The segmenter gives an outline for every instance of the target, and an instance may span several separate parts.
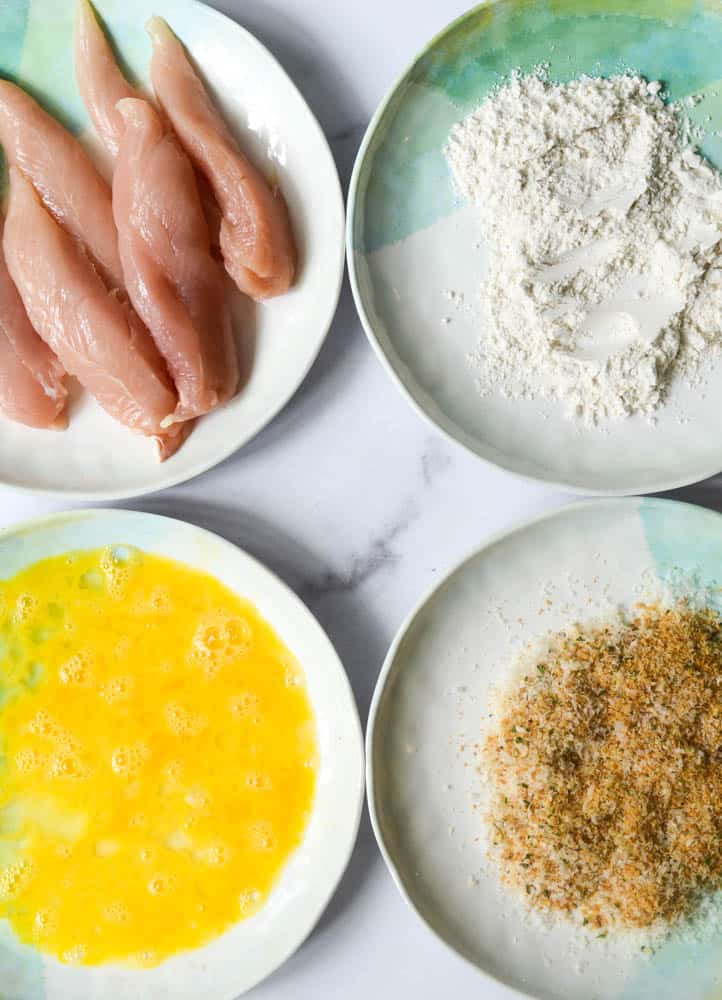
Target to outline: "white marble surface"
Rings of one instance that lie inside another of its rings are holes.
[[[362,332],[346,285],[331,333],[319,359],[295,400],[257,439],[218,468],[184,486],[124,505],[187,519],[222,534],[260,558],[298,591],[326,628],[345,662],[364,719],[383,656],[398,625],[437,578],[491,533],[533,513],[571,499],[546,487],[525,483],[485,465],[443,439],[408,407],[377,362]],[[215,4],[256,34],[280,60],[305,95],[329,137],[345,188],[362,134],[376,105],[419,48],[466,6],[459,0],[365,0],[357,5],[344,0],[222,0]],[[366,815],[350,868],[314,934],[284,967],[251,993],[260,1000],[324,1000],[398,997],[431,1000],[441,996],[496,1000],[509,992],[484,984],[468,966],[438,943],[401,901],[379,857]],[[64,506],[0,489],[0,526]],[[722,509],[722,481],[711,481],[676,495]]]

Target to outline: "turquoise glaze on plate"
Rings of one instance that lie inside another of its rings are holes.
[[[640,516],[649,548],[654,560],[657,574],[677,596],[695,591],[716,607],[722,608],[722,517],[716,512],[682,503],[645,498],[640,501]]]
[[[720,82],[719,54],[722,49],[722,5],[680,2],[653,4],[639,0],[602,3],[597,0],[498,0],[470,11],[433,40],[413,64],[372,123],[373,135],[364,151],[356,180],[352,217],[354,249],[366,253],[408,236],[452,211],[458,202],[442,152],[451,127],[468,113],[512,70],[532,71],[541,64],[548,65],[550,77],[563,82],[583,74],[607,76],[631,69],[664,82],[671,100],[715,89]],[[722,139],[711,135],[702,147],[707,155],[722,164]],[[722,97],[705,102],[703,117],[709,114],[722,126]]]
[[[12,76],[16,73],[22,52],[28,17],[30,0],[6,0],[2,12],[2,20],[0,24],[0,56],[8,74]]]
[[[608,423],[603,431],[577,426],[564,417],[561,406],[546,401],[506,400],[493,393],[481,399],[467,356],[477,351],[484,321],[480,292],[487,262],[474,207],[458,198],[443,153],[451,128],[517,68],[526,73],[545,63],[553,80],[566,81],[582,74],[607,75],[632,70],[664,83],[668,97],[677,100],[699,93],[705,100],[686,110],[693,122],[707,132],[701,148],[719,167],[722,162],[722,107],[722,2],[717,0],[496,0],[470,11],[434,38],[392,89],[371,122],[356,161],[349,194],[347,253],[352,289],[364,328],[380,359],[414,407],[446,434],[482,459],[520,475],[579,492],[610,495],[661,491],[707,477],[722,469],[722,437],[716,400],[722,392],[722,364],[712,369],[705,397],[683,384],[673,386],[669,405],[658,411],[657,427],[638,417]],[[461,293],[463,308],[449,303],[448,289]]]

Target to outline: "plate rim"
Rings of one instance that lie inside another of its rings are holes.
[[[203,10],[205,14],[218,21],[221,36],[235,30],[245,36],[245,41],[258,50],[281,75],[308,113],[310,128],[320,140],[324,155],[328,160],[334,180],[327,194],[329,201],[334,201],[340,224],[338,235],[334,237],[334,243],[338,242],[333,251],[335,257],[334,270],[326,284],[329,295],[329,306],[327,314],[319,325],[318,341],[303,368],[299,369],[286,392],[280,395],[255,422],[249,425],[245,433],[210,459],[202,458],[188,470],[163,477],[149,487],[116,489],[69,489],[24,485],[0,477],[0,485],[26,495],[61,498],[70,501],[101,502],[141,498],[194,479],[219,465],[250,442],[277,417],[299,390],[317,359],[326,340],[336,314],[341,293],[345,266],[345,204],[338,169],[327,137],[308,101],[278,58],[249,30],[229,16],[200,0],[186,0],[189,6]]]
[[[366,129],[355,158],[346,201],[346,259],[353,299],[364,332],[376,356],[398,390],[413,410],[447,440],[490,468],[502,470],[523,482],[544,484],[567,494],[589,497],[631,497],[644,493],[668,491],[693,485],[722,472],[722,453],[719,461],[701,474],[662,480],[648,480],[627,488],[603,488],[586,486],[581,483],[555,479],[553,475],[536,476],[497,462],[479,452],[465,437],[436,419],[416,397],[405,381],[384,347],[366,308],[357,269],[357,256],[363,256],[354,246],[354,229],[361,200],[359,193],[360,178],[377,131],[390,105],[420,61],[451,31],[467,19],[477,16],[481,10],[494,5],[501,0],[484,0],[447,23],[417,52],[388,88],[377,107]]]
[[[396,888],[404,902],[426,929],[451,954],[462,961],[488,983],[502,986],[511,998],[522,1000],[539,1000],[535,994],[522,991],[497,978],[458,949],[433,926],[421,912],[404,883],[391,851],[388,847],[377,807],[377,784],[374,765],[374,757],[379,710],[401,645],[420,614],[442,588],[469,563],[500,542],[544,522],[576,512],[593,509],[600,506],[631,511],[638,510],[644,505],[659,506],[665,508],[678,507],[716,515],[722,528],[722,512],[697,504],[661,497],[618,496],[599,499],[588,499],[563,504],[525,518],[515,520],[508,526],[492,533],[471,551],[460,559],[426,590],[403,620],[390,645],[377,679],[369,707],[365,739],[366,798],[372,829],[380,854]]]
[[[307,913],[291,944],[279,951],[262,974],[232,993],[219,995],[218,1000],[235,1000],[268,978],[289,960],[292,956],[308,939],[334,896],[343,877],[347,870],[356,846],[365,799],[365,752],[364,737],[356,698],[343,662],[334,644],[322,624],[296,592],[275,572],[245,549],[221,535],[184,519],[132,509],[105,507],[93,507],[58,511],[21,521],[0,529],[0,544],[14,535],[20,535],[40,529],[52,528],[55,522],[79,521],[121,517],[136,522],[151,520],[181,527],[208,539],[235,558],[240,557],[284,592],[287,599],[314,624],[326,641],[347,694],[351,725],[346,732],[355,759],[354,763],[356,788],[354,792],[355,810],[351,818],[348,839],[340,853],[340,860],[334,868],[325,867],[324,871],[331,874],[328,883],[315,907]]]

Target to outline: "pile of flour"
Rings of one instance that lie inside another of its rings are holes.
[[[666,105],[659,96],[662,85],[626,74],[606,79],[583,77],[566,84],[553,84],[541,75],[515,75],[452,131],[445,153],[461,193],[476,204],[489,254],[489,270],[482,289],[483,335],[473,361],[482,394],[495,389],[510,398],[551,398],[563,401],[566,413],[590,424],[629,414],[651,414],[665,399],[672,377],[698,378],[703,363],[722,343],[722,178],[692,149],[690,128],[680,108]]]

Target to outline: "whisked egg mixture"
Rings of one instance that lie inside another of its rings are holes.
[[[92,964],[115,961],[151,967],[172,954],[203,944],[262,906],[289,855],[300,843],[312,808],[317,765],[315,722],[298,662],[256,610],[210,576],[180,564],[124,546],[77,552],[36,563],[0,586],[0,910],[20,939],[66,962]]]

